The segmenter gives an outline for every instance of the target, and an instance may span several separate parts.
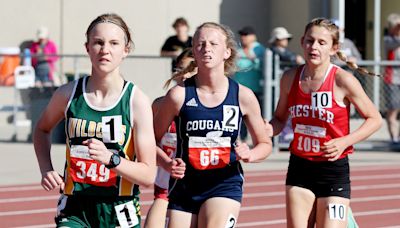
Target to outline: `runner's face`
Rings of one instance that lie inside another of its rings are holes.
[[[230,57],[231,51],[226,45],[226,36],[219,29],[215,28],[203,27],[205,28],[200,29],[194,38],[194,54],[198,67],[212,68],[224,66],[224,61]]]
[[[330,31],[323,27],[319,26],[312,26],[304,35],[301,41],[305,59],[309,64],[319,65],[326,62],[330,62],[330,56],[335,54],[337,50],[336,45],[333,45],[332,35]]]
[[[126,45],[126,40],[124,32],[120,27],[112,23],[99,23],[90,31],[89,36],[89,40],[86,44],[86,48],[92,63],[94,69],[104,73],[108,73],[112,72],[118,68],[122,61],[128,54],[129,49]]]

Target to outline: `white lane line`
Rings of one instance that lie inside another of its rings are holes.
[[[381,189],[385,189],[396,188],[400,188],[400,183],[396,184],[385,184],[369,185],[363,185],[351,187],[352,190],[364,190]]]
[[[52,195],[54,196],[48,196],[30,197],[22,197],[16,198],[0,199],[0,203],[5,203],[28,202],[34,201],[49,200],[55,200],[59,198],[61,196],[57,195]]]
[[[0,212],[0,217],[5,216],[21,215],[34,214],[49,213],[53,212],[52,213],[56,214],[56,207],[52,208],[50,208],[38,209],[30,210],[14,211]]]
[[[351,202],[361,202],[378,201],[392,200],[396,200],[400,199],[400,195],[388,195],[384,196],[377,196],[367,197],[353,198],[352,197]]]
[[[243,198],[253,198],[264,197],[277,196],[281,196],[285,195],[285,191],[277,191],[273,192],[269,192],[255,193],[245,193],[243,194]]]
[[[271,225],[284,224],[286,223],[286,219],[276,219],[278,220],[260,221],[251,222],[241,223],[239,222],[236,227],[249,227],[260,226]],[[392,209],[388,210],[377,210],[361,212],[353,212],[355,217],[367,216],[374,215],[391,214],[400,212],[400,209]],[[400,226],[389,226],[387,227],[380,227],[383,228],[400,228]]]
[[[54,212],[55,214],[56,208],[45,208],[47,209],[42,209],[28,210],[18,211],[0,212],[0,217],[3,216],[21,215],[30,214],[45,213]],[[352,199],[352,202],[359,202],[378,201],[391,200],[396,199],[400,199],[400,195],[391,195],[387,196],[373,197],[368,197],[356,198]],[[264,210],[274,209],[285,208],[285,204],[269,204],[271,205],[249,206],[245,206],[241,208],[241,211],[245,211]],[[400,209],[389,209],[387,210],[382,210],[382,212],[387,213],[395,213],[400,212]],[[369,213],[376,214],[376,211],[368,212],[359,212],[354,214],[362,216],[366,213]],[[143,201],[142,200],[141,205],[148,205],[152,204],[152,201]]]
[[[251,172],[245,172],[244,174],[245,178],[247,177],[251,177],[268,176],[279,176],[286,175],[286,171],[271,171],[265,170],[267,171]]]
[[[394,225],[396,226],[391,226],[377,227],[380,228],[400,228],[400,225]]]
[[[8,198],[6,199],[0,199],[0,204],[3,203],[15,203],[19,202],[38,201],[51,200],[55,200],[59,198],[59,195],[53,195],[49,196],[27,197]],[[352,191],[359,191],[377,189],[381,189],[400,188],[400,184],[383,184],[381,185],[365,185],[352,187]],[[286,192],[282,191],[273,191],[275,192],[271,192],[249,193],[244,193],[243,196],[245,198],[272,197],[277,196],[284,196]],[[144,205],[150,205],[152,201],[151,200],[149,201],[141,201],[143,206]],[[375,196],[370,198],[374,199],[378,199],[380,197],[378,196]],[[353,201],[358,198],[353,198],[352,201]]]
[[[400,174],[384,174],[382,175],[366,175],[354,176],[354,175],[349,178],[352,180],[368,180],[385,179],[396,179],[400,178]]]
[[[43,186],[37,185],[39,186],[34,185],[36,186],[20,186],[4,187],[0,187],[0,192],[7,192],[22,191],[39,190],[43,190],[43,191],[45,190],[41,187]]]
[[[262,226],[269,225],[284,224],[286,223],[286,219],[279,219],[277,220],[264,221],[254,222],[240,223],[240,222],[235,226],[237,227],[247,227]]]
[[[387,165],[389,166],[374,166],[376,167],[363,166],[351,167],[351,171],[357,171],[355,172],[362,171],[375,171],[380,170],[384,171],[389,170],[399,170],[400,168],[400,167],[392,165]],[[350,160],[350,164],[351,166],[351,162]]]
[[[15,228],[51,228],[55,226],[55,224],[40,224],[38,225],[24,226],[12,227]]]
[[[247,211],[262,210],[277,209],[281,208],[285,208],[285,204],[271,204],[269,205],[252,206],[247,206],[241,207],[240,211]]]
[[[247,187],[251,187],[268,186],[278,186],[283,185],[284,187],[285,183],[285,180],[282,180],[278,181],[271,181],[259,182],[255,182],[247,183],[245,182],[244,188],[246,189]]]
[[[357,212],[353,212],[354,216],[356,217],[367,216],[374,215],[391,214],[396,213],[400,213],[400,209],[388,209],[386,210],[381,210],[367,211]]]

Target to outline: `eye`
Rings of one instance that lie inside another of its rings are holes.
[[[104,42],[101,40],[95,40],[94,43],[96,45],[102,45],[100,46],[104,45]]]

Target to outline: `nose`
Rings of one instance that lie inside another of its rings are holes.
[[[106,43],[104,43],[101,47],[100,51],[102,52],[100,53],[104,53],[107,54],[109,52],[109,48],[110,46]]]
[[[211,44],[208,42],[207,41],[204,45],[204,49],[207,53],[211,48]]]
[[[314,49],[318,46],[318,42],[316,41],[315,41],[311,43],[311,48]]]

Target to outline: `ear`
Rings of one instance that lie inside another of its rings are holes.
[[[231,50],[232,52],[231,48],[227,48],[224,54],[224,60],[230,59],[229,58],[231,55]]]
[[[336,55],[337,51],[341,50],[339,48],[339,44],[336,44],[332,45],[332,47],[330,53],[331,57],[333,55]]]
[[[130,46],[126,46],[124,50],[123,57],[124,58],[126,58],[128,55],[130,51]]]
[[[84,45],[85,46],[86,52],[89,53],[88,44],[86,41]]]
[[[302,36],[300,42],[301,46],[303,46],[304,40],[304,36]]]

